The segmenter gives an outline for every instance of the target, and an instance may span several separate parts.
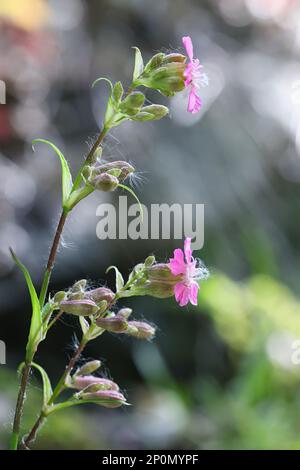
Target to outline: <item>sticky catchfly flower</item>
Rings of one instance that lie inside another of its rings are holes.
[[[207,278],[209,274],[207,269],[197,260],[192,257],[191,238],[186,238],[184,245],[184,251],[180,249],[174,249],[174,257],[170,259],[169,264],[170,271],[176,276],[182,276],[182,278],[174,287],[174,292],[176,300],[180,306],[186,306],[190,301],[192,305],[197,305],[198,301],[199,280]]]
[[[194,59],[193,52],[193,44],[191,38],[188,36],[182,38],[183,44],[186,50],[187,55],[190,61],[186,66],[184,73],[185,81],[185,87],[189,89],[189,93],[188,106],[187,110],[193,114],[197,113],[200,109],[202,105],[201,99],[198,93],[199,88],[203,87],[208,85],[208,78],[206,74],[202,71],[203,67],[200,63],[199,59]]]

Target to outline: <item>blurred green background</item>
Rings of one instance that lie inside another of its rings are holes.
[[[139,298],[128,301],[136,318],[144,318],[158,325],[158,335],[151,344],[107,334],[88,346],[84,357],[104,360],[103,374],[117,381],[133,406],[112,411],[90,406],[58,413],[50,418],[35,446],[42,449],[300,449],[300,353],[299,247],[300,115],[300,6],[298,0],[162,0],[155,2],[148,0],[12,0],[0,0],[0,77],[7,86],[6,105],[0,105],[0,337],[7,345],[7,365],[0,365],[0,447],[6,449],[11,428],[18,381],[15,368],[23,360],[30,310],[25,283],[9,257],[8,246],[12,246],[39,284],[57,218],[60,201],[60,168],[48,147],[40,145],[33,154],[30,141],[37,137],[48,138],[61,148],[74,168],[78,168],[101,124],[108,91],[104,84],[92,91],[90,85],[100,75],[129,84],[133,62],[132,46],[139,46],[147,59],[155,52],[181,48],[181,36],[191,34],[196,51],[210,78],[210,86],[202,92],[204,106],[199,116],[185,113],[186,99],[180,96],[170,100],[170,118],[157,123],[125,123],[106,139],[104,157],[132,161],[142,175],[136,191],[143,203],[205,203],[205,245],[198,254],[211,270],[211,277],[201,288],[198,308],[179,309],[174,300]],[[91,287],[104,283],[113,287],[113,275],[104,276],[106,266],[116,264],[125,276],[132,266],[153,252],[163,262],[181,242],[177,240],[101,241],[96,238],[96,207],[102,200],[117,202],[117,198],[96,193],[77,207],[67,224],[52,281],[52,291],[68,287],[75,280],[88,277]],[[45,367],[55,384],[71,353],[78,324],[68,317],[63,319],[37,354],[36,361]],[[41,400],[41,383],[34,373],[24,418],[24,431],[35,421]],[[147,92],[148,100],[168,104],[166,98]]]

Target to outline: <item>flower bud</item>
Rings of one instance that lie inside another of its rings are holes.
[[[71,388],[75,388],[81,390],[94,386],[98,387],[98,390],[113,390],[118,391],[119,389],[118,385],[114,382],[108,379],[97,377],[90,375],[78,376],[76,373],[75,377],[73,376],[71,380]],[[91,389],[87,390],[84,391],[96,391],[96,389],[92,390]]]
[[[132,115],[134,115],[138,113],[140,109],[143,105],[145,100],[145,97],[143,93],[139,92],[133,92],[122,101],[119,106],[119,111],[125,114]]]
[[[59,303],[66,299],[67,293],[65,291],[60,291],[56,293],[53,298],[54,303]]]
[[[123,308],[119,310],[117,314],[118,318],[120,316],[124,318],[124,319],[128,319],[129,317],[132,313],[132,309],[130,308]]]
[[[141,111],[132,118],[134,120],[143,122],[144,121],[154,120],[158,120],[166,116],[167,115],[169,111],[167,107],[162,105],[150,105],[142,108]]]
[[[113,390],[102,390],[104,391],[100,391],[92,393],[83,393],[80,398],[91,401],[107,408],[116,408],[126,404],[126,400],[124,396],[124,395],[117,391]]]
[[[98,304],[104,300],[108,303],[106,304],[111,304],[114,300],[115,299],[115,295],[113,291],[108,288],[102,287],[100,287],[86,292],[85,295],[86,298],[91,300]]]
[[[98,307],[93,301],[89,300],[81,299],[83,300],[73,300],[63,301],[60,303],[60,307],[63,312],[70,314],[81,316],[89,316],[94,314],[98,311]]]
[[[118,178],[108,173],[102,173],[102,174],[98,176],[92,180],[92,183],[95,188],[95,189],[100,190],[106,192],[110,192],[114,191],[117,187],[119,183],[119,182]]]
[[[76,375],[84,376],[87,375],[91,374],[101,367],[101,361],[97,360],[93,360],[88,362],[82,366],[77,370]]]
[[[155,328],[153,327],[149,324],[145,322],[135,321],[130,321],[128,324],[128,328],[126,332],[129,335],[139,339],[144,339],[148,340],[152,339],[155,335]]]
[[[155,258],[152,254],[151,256],[148,256],[145,261],[144,264],[145,267],[149,267],[153,265],[155,262]]]
[[[126,319],[121,316],[116,315],[118,316],[108,317],[103,318],[101,317],[96,320],[97,327],[98,326],[108,331],[118,333],[122,333],[126,331],[128,326]]]
[[[74,292],[72,292],[68,294],[67,299],[70,300],[79,300],[84,299],[85,295],[84,291],[79,291],[77,292],[72,293]]]
[[[80,291],[85,289],[87,284],[87,280],[85,279],[81,279],[73,284],[72,289],[71,287],[72,292],[75,292]]]
[[[112,162],[104,163],[95,167],[95,171],[97,175],[101,174],[110,170],[116,169],[120,169],[122,171],[121,172],[118,177],[119,182],[124,182],[124,181],[129,175],[135,171],[134,167],[125,161],[116,161]]]

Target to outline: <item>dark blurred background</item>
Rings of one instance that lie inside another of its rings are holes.
[[[186,114],[186,99],[179,95],[170,101],[170,117],[158,123],[124,123],[105,140],[104,157],[132,161],[142,175],[136,191],[143,203],[205,203],[205,244],[199,254],[213,274],[201,289],[198,308],[179,309],[174,300],[139,298],[128,301],[136,318],[146,318],[158,326],[156,341],[148,343],[107,334],[88,346],[85,357],[104,360],[103,373],[118,382],[133,406],[111,411],[90,406],[59,413],[50,418],[37,441],[36,448],[149,449],[300,448],[300,366],[291,359],[296,340],[300,338],[299,264],[300,154],[300,6],[298,0],[162,0],[155,2],[148,0],[14,0],[0,0],[0,77],[6,84],[6,104],[0,104],[0,297],[1,301],[0,338],[7,344],[7,365],[0,365],[0,447],[6,448],[11,427],[17,388],[16,367],[23,359],[31,307],[24,280],[9,257],[8,246],[12,246],[39,285],[60,210],[60,166],[49,147],[39,144],[33,154],[30,141],[37,137],[49,139],[59,146],[76,171],[101,126],[108,90],[104,82],[92,90],[90,84],[100,75],[129,84],[133,65],[132,45],[140,47],[146,59],[158,51],[181,50],[181,36],[191,35],[195,50],[210,77],[210,86],[202,91],[204,107],[196,117]],[[107,265],[114,264],[127,276],[132,266],[152,253],[164,262],[181,241],[101,241],[96,238],[96,205],[105,200],[117,203],[117,197],[96,194],[79,204],[67,223],[51,284],[51,292],[66,288],[79,278],[87,278],[93,287],[103,283],[113,288],[113,275],[104,275]],[[53,331],[37,353],[36,361],[45,367],[55,384],[71,352],[79,325],[67,316]],[[32,377],[24,424],[25,428],[34,423],[42,396],[39,377]],[[149,92],[148,100],[168,104],[168,99]]]

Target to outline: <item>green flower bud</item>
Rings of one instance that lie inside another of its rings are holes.
[[[108,173],[102,173],[93,180],[92,183],[94,185],[95,189],[100,190],[105,192],[109,192],[114,191],[117,187],[119,183],[119,182],[118,178]]]
[[[63,291],[60,291],[56,293],[53,298],[54,303],[59,303],[66,299],[67,293]]]
[[[135,115],[132,119],[137,121],[141,121],[158,120],[164,117],[168,114],[169,111],[167,107],[162,105],[148,105],[150,106],[143,107],[139,113]]]
[[[130,321],[128,324],[128,328],[126,332],[129,335],[139,339],[144,339],[148,340],[152,339],[155,335],[155,328],[153,327],[149,324],[145,322],[135,321]]]
[[[145,267],[151,267],[155,262],[155,258],[152,254],[151,256],[148,256],[145,261],[144,264]]]
[[[60,303],[60,307],[63,312],[79,316],[88,316],[93,315],[98,311],[98,307],[93,301],[84,299],[82,300],[71,300],[63,301]]]
[[[86,375],[90,375],[101,367],[101,361],[97,360],[93,360],[88,362],[82,366],[77,370],[76,375],[84,376]]]
[[[137,114],[142,106],[143,106],[145,99],[145,97],[143,93],[139,92],[133,92],[122,101],[119,106],[119,111],[130,116]]]
[[[96,320],[96,324],[101,328],[108,331],[118,333],[122,333],[126,331],[128,326],[126,319],[121,316],[116,316],[112,317],[107,317],[103,318],[101,317]]]

